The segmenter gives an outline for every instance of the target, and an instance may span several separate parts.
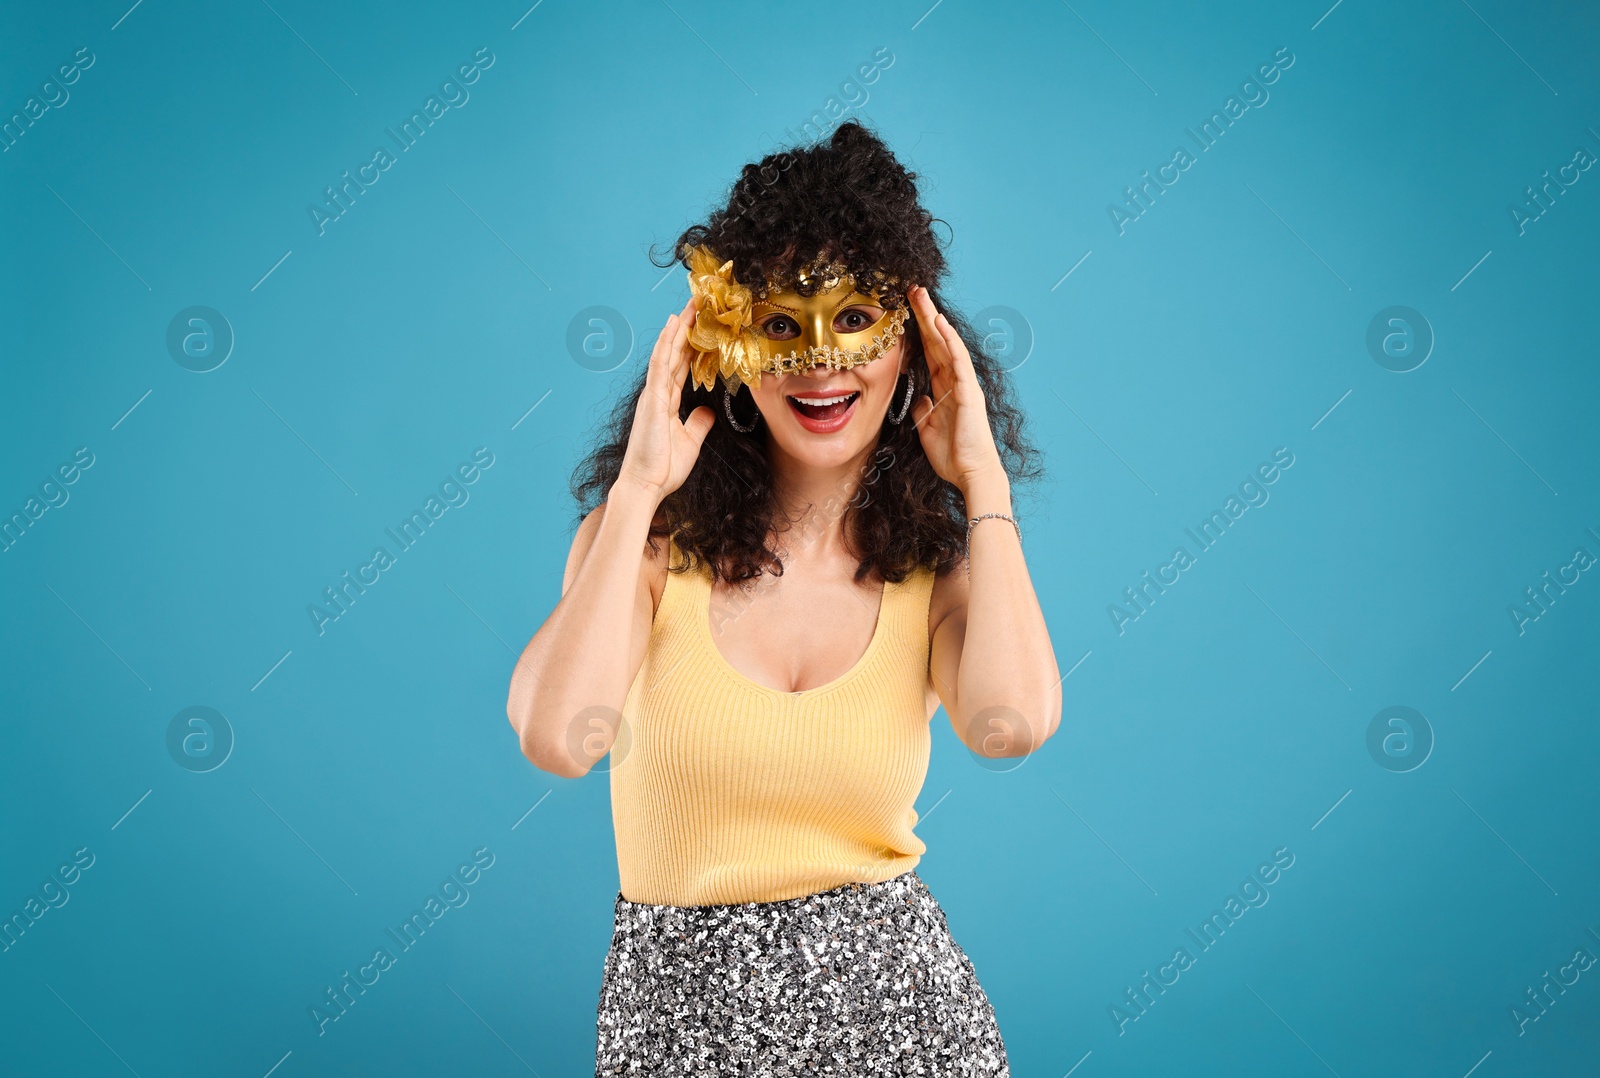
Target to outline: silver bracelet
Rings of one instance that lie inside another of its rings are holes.
[[[1003,519],[1012,523],[1016,532],[1020,545],[1022,538],[1018,521],[1010,515],[999,513],[986,513],[974,518],[969,518],[968,525],[968,542],[969,548],[972,528],[981,520],[991,518]]]

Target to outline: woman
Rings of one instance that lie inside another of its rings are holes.
[[[526,647],[513,676],[507,711],[526,755],[541,769],[576,778],[611,752],[611,794],[621,883],[598,1007],[596,1074],[1009,1075],[994,1011],[915,866],[926,848],[912,831],[930,749],[929,720],[942,702],[961,741],[982,757],[1023,757],[1057,729],[1061,680],[1011,512],[1010,479],[1038,474],[1005,378],[961,319],[944,314],[934,291],[946,265],[911,175],[873,134],[851,121],[825,143],[747,164],[727,206],[681,236],[673,255],[690,269],[691,301],[661,329],[644,379],[613,416],[612,437],[582,465],[573,486],[584,515],[569,553],[561,600]]]

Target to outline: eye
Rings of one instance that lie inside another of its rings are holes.
[[[797,322],[790,316],[783,314],[777,314],[764,321],[761,325],[762,332],[767,338],[775,340],[787,340],[797,338],[800,333],[800,328]]]
[[[855,306],[846,309],[838,314],[833,322],[835,330],[845,333],[857,333],[868,329],[882,317],[882,311],[873,307]]]

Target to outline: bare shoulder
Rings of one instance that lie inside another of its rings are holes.
[[[568,590],[594,543],[606,511],[607,503],[602,503],[584,517],[574,535],[564,572],[562,589],[563,595]],[[665,538],[658,538],[641,548],[640,576],[642,583],[650,588],[652,613],[658,606],[664,589],[671,549]]]

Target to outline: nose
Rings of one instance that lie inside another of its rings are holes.
[[[813,311],[804,316],[803,323],[804,336],[808,345],[818,345],[824,342],[824,334],[830,323],[826,311]]]

